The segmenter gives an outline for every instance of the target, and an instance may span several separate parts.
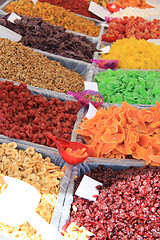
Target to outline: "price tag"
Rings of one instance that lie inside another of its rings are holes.
[[[92,1],[91,0],[89,7],[89,8],[88,10],[102,19],[105,20],[105,17],[110,17],[111,15],[110,11],[107,11],[109,10],[99,5]]]
[[[96,114],[97,110],[91,103],[89,103],[89,107],[86,115],[86,118],[89,119],[93,118]]]
[[[98,91],[98,87],[97,82],[92,82],[84,81],[84,84],[85,90],[91,90]]]
[[[151,43],[154,43],[156,45],[160,45],[160,39],[148,39],[147,41]]]
[[[0,26],[0,38],[8,38],[9,40],[19,42],[21,40],[22,36],[7,28],[1,25]]]
[[[9,21],[13,23],[14,23],[14,22],[16,19],[21,20],[21,17],[16,14],[15,14],[13,11],[7,19]]]
[[[109,45],[105,47],[100,49],[101,53],[109,53],[110,49],[110,45]]]
[[[99,193],[99,192],[96,188],[96,186],[101,185],[103,184],[99,182],[85,175],[84,175],[80,184],[75,193],[75,195],[79,196],[85,199],[92,200],[90,201],[95,201]]]
[[[37,4],[35,3],[39,0],[32,0],[35,5]]]

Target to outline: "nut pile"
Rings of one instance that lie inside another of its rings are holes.
[[[84,36],[78,36],[72,33],[68,33],[63,27],[59,26],[52,25],[43,21],[43,19],[39,17],[35,18],[24,16],[21,17],[21,20],[15,19],[14,24],[7,20],[9,16],[5,16],[2,18],[0,18],[0,24],[14,31],[22,36],[21,42],[26,46],[33,48],[38,49],[58,55],[69,58],[85,61],[90,63],[90,59],[92,59],[93,55],[96,50],[96,45],[90,41]]]
[[[57,200],[57,196],[59,191],[59,186],[60,180],[64,175],[65,167],[62,169],[51,162],[51,160],[49,157],[43,158],[42,154],[35,152],[34,147],[29,147],[25,150],[18,150],[16,142],[12,142],[8,143],[4,143],[0,144],[0,176],[5,175],[19,179],[24,181],[34,186],[41,194],[41,200],[36,210],[38,214],[50,223],[53,213],[55,205]],[[29,240],[29,239],[40,240],[41,237],[27,222],[19,226],[14,227],[10,227],[0,223],[0,233],[7,233],[13,237],[17,237],[17,238]],[[1,179],[0,182],[1,185]]]
[[[80,219],[92,220],[102,224],[108,233],[110,240],[124,239],[127,240],[141,240],[145,239],[156,240],[160,239],[160,198],[159,194],[160,190],[160,167],[150,166],[149,165],[140,168],[132,167],[126,170],[114,171],[111,169],[106,169],[101,166],[92,170],[86,174],[96,180],[100,181],[103,185],[98,187],[100,193],[94,202],[75,196],[72,204],[71,215],[71,220]],[[81,178],[76,178],[76,189],[81,179]]]
[[[65,93],[68,91],[82,91],[84,88],[84,76],[80,76],[80,74],[74,71],[72,71],[64,67],[58,62],[49,60],[48,58],[44,56],[40,53],[37,53],[33,50],[28,47],[23,46],[22,43],[13,42],[7,39],[0,38],[0,77],[28,84],[38,87],[48,89],[59,92]]]

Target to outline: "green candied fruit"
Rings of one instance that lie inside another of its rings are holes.
[[[152,95],[159,94],[160,92],[160,83],[159,86],[156,86],[153,88]]]
[[[97,81],[99,91],[103,96],[105,100],[105,102],[114,103],[121,103],[122,101],[126,101],[131,104],[155,104],[155,100],[159,101],[160,87],[160,71],[155,71],[129,70],[125,70],[121,69],[115,70],[108,69],[108,70],[98,73],[100,74],[95,75],[95,81]]]
[[[156,94],[155,96],[156,102],[157,100],[160,104],[160,93],[158,94]],[[155,104],[155,103],[154,102],[154,104]]]
[[[115,103],[119,103],[123,101],[122,95],[123,94],[117,93],[115,95]]]

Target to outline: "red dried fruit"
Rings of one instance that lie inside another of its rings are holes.
[[[71,137],[70,134],[74,126],[74,121],[71,122],[70,119],[76,120],[76,115],[82,105],[74,101],[69,101],[63,102],[57,99],[51,97],[48,101],[47,98],[40,95],[33,95],[27,88],[26,84],[22,83],[18,86],[13,84],[13,82],[5,81],[6,82],[0,81],[0,88],[1,92],[0,97],[0,133],[10,137],[14,137],[18,139],[23,139],[31,142],[40,143],[49,146],[52,144],[49,139],[48,141],[45,136],[46,131],[51,133],[60,137],[64,136],[69,141]],[[67,124],[63,123],[67,120]],[[67,134],[65,133],[67,128]]]
[[[94,202],[75,196],[72,204],[71,215],[71,220],[76,218],[81,219],[88,219],[102,223],[104,227],[107,231],[111,240],[124,239],[130,240],[145,239],[151,239],[155,240],[160,239],[160,213],[159,208],[160,204],[159,202],[160,198],[159,194],[160,190],[160,185],[158,185],[160,181],[160,167],[154,167],[149,165],[141,168],[131,167],[127,170],[114,171],[110,169],[105,169],[101,166],[88,172],[87,175],[103,183],[103,185],[98,187],[100,193],[95,202]],[[75,180],[76,185],[75,188],[76,190],[81,180],[80,177]]]

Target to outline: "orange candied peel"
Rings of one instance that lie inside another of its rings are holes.
[[[66,152],[71,155],[77,158],[82,158],[87,157],[87,153],[85,148],[74,150],[70,148],[66,148],[65,152]]]
[[[99,109],[94,117],[90,119],[84,118],[82,122],[79,125],[79,129],[74,131],[78,134],[82,135],[89,149],[90,157],[121,158],[125,159],[129,158],[145,160],[146,164],[156,165],[160,165],[160,103],[156,102],[156,106],[149,109],[143,108],[141,110],[128,104],[127,102],[123,102],[121,107],[112,106],[112,108],[108,107],[107,109],[103,108]]]

